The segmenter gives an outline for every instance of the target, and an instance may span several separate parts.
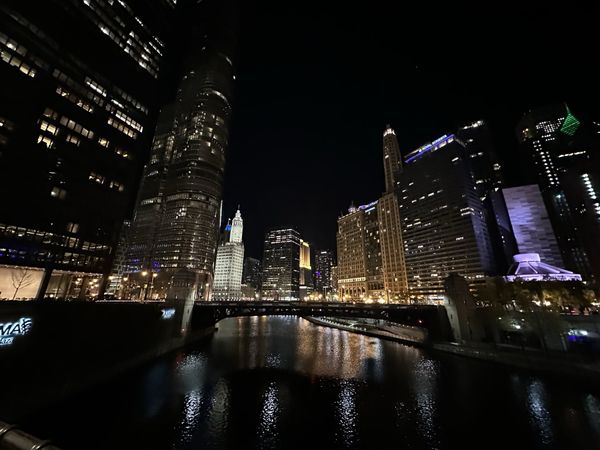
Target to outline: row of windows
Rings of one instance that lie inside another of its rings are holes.
[[[94,109],[92,105],[82,99],[74,94],[59,86],[56,89],[56,93],[70,101],[72,103],[90,113],[93,113]]]
[[[105,176],[98,174],[94,172],[91,172],[88,177],[88,179],[102,185],[107,185],[111,189],[116,190],[120,192],[124,191],[125,187],[122,183],[112,180],[108,180]]]
[[[137,133],[128,127],[124,125],[120,122],[116,120],[111,117],[110,116],[107,123],[115,128],[120,131],[127,136],[128,136],[133,139],[137,139]]]

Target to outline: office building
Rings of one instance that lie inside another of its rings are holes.
[[[261,261],[257,259],[250,257],[246,257],[244,261],[243,276],[243,284],[252,287],[257,290],[260,290],[261,284]]]
[[[266,233],[264,244],[262,279],[262,284],[261,293],[262,299],[269,300],[299,300],[300,291],[299,287],[300,275],[300,236],[298,232],[291,228],[273,229]]]
[[[300,292],[299,296],[300,300],[306,300],[312,294],[314,287],[312,272],[311,261],[310,247],[309,243],[301,239],[300,244],[300,273],[299,286]]]
[[[521,120],[517,128],[517,136],[525,153],[533,163],[539,186],[554,230],[566,269],[579,273],[585,278],[600,277],[600,261],[597,235],[600,215],[600,204],[597,200],[595,192],[600,191],[600,156],[600,125],[592,121],[578,119],[565,103],[529,111]]]
[[[458,128],[455,136],[464,144],[469,160],[470,169],[474,179],[477,194],[483,202],[487,225],[495,257],[495,261],[499,272],[504,273],[513,260],[513,256],[517,251],[516,243],[511,228],[507,210],[501,191],[504,184],[501,165],[496,155],[491,133],[487,124],[482,119]]]
[[[230,2],[198,2],[190,5],[188,30],[190,46],[175,101],[162,109],[149,161],[145,168],[134,214],[128,247],[129,266],[135,269],[128,277],[135,282],[145,272],[158,273],[156,284],[169,287],[166,297],[191,300],[208,300],[211,294],[219,232],[224,170],[228,145],[228,129],[230,120],[234,72],[232,59],[235,45],[235,17]]]
[[[243,231],[243,221],[239,207],[233,220],[227,222],[230,227],[229,240],[219,245],[217,251],[214,275],[214,283],[212,299],[216,301],[234,301],[241,300],[242,296],[242,281],[244,262],[244,246],[242,241]]]
[[[334,265],[334,256],[332,250],[322,250],[315,253],[315,291],[326,297],[327,295],[332,293],[332,268]]]
[[[412,301],[442,301],[444,291],[443,280],[451,273],[455,272],[465,277],[475,291],[483,282],[484,277],[497,272],[491,241],[488,230],[484,205],[476,190],[467,150],[464,144],[452,135],[445,135],[405,155],[404,166],[400,176],[398,196],[410,296]]]
[[[381,267],[383,279],[384,298],[388,301],[403,302],[408,301],[408,286],[402,234],[402,224],[400,218],[397,194],[402,168],[401,156],[396,136],[394,131],[388,124],[383,135],[383,158],[385,181],[385,192],[377,203],[379,227],[379,238],[381,253]]]
[[[174,12],[174,4],[157,1],[127,5],[123,2],[65,0],[61,2],[2,2],[0,9],[0,189],[3,194],[0,221],[0,265],[27,268],[30,283],[16,297],[44,297],[51,286],[54,297],[92,298],[105,288],[121,225],[128,215],[136,192],[136,180],[152,135],[161,89],[158,78],[162,68]],[[0,287],[12,269],[0,269]]]
[[[562,268],[564,264],[556,237],[538,185],[535,184],[503,189],[502,191],[507,207],[519,254],[538,254],[543,262]]]

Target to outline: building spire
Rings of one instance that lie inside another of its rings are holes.
[[[235,242],[240,243],[242,242],[243,228],[243,221],[240,210],[240,206],[238,204],[238,208],[232,221],[230,238],[229,242]]]
[[[385,191],[386,193],[394,191],[399,180],[399,175],[402,170],[402,165],[399,147],[395,132],[388,124],[383,134],[383,158],[385,181]]]

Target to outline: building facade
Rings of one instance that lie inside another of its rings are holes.
[[[519,253],[524,254],[538,254],[543,261],[554,266],[563,267],[562,255],[538,185],[534,184],[510,188],[506,188],[502,190],[509,214]]]
[[[529,111],[521,120],[517,128],[517,137],[522,147],[533,163],[542,195],[560,248],[565,267],[580,274],[586,279],[600,276],[600,261],[597,235],[600,215],[600,203],[595,193],[599,191],[600,166],[598,153],[600,149],[600,125],[592,121],[580,121],[565,103]]]
[[[300,244],[300,276],[299,283],[300,295],[300,300],[306,300],[312,294],[314,287],[311,263],[311,256],[309,243],[301,239]]]
[[[316,252],[315,257],[315,291],[326,297],[328,294],[332,294],[332,268],[334,265],[334,256],[332,250],[321,250]]]
[[[240,210],[238,209],[233,220],[228,223],[228,227],[231,223],[228,241],[219,245],[217,251],[214,275],[214,285],[212,295],[212,299],[216,301],[236,301],[242,299],[242,281],[244,262],[244,247],[242,239],[243,233],[243,221]]]
[[[128,277],[134,281],[145,271],[157,273],[156,285],[165,286],[167,298],[208,300],[212,291],[217,247],[219,240],[219,230],[225,163],[228,146],[234,71],[232,59],[236,40],[235,21],[230,2],[202,2],[189,6],[189,40],[194,43],[188,54],[175,101],[162,109],[149,161],[145,168],[132,223],[128,248],[129,265],[134,271]]]
[[[257,290],[260,290],[261,284],[261,261],[257,259],[250,257],[246,257],[244,261],[243,278],[243,284],[250,286]]]
[[[66,297],[91,298],[103,291],[115,251],[121,225],[128,215],[136,192],[136,181],[152,136],[161,89],[158,79],[164,62],[165,48],[174,19],[174,4],[157,1],[127,5],[122,2],[66,0],[62,2],[3,2],[0,6],[0,132],[0,191],[4,192],[0,222],[0,266],[24,267],[33,281],[17,297]],[[4,291],[4,274],[0,270],[0,290]]]
[[[266,300],[299,300],[300,294],[300,236],[298,232],[291,228],[274,229],[266,233],[264,244],[261,297]]]
[[[419,148],[405,156],[405,163],[400,178],[398,196],[410,296],[413,302],[442,301],[444,293],[444,279],[451,273],[458,273],[468,280],[472,289],[482,285],[485,276],[496,273],[495,260],[487,223],[485,207],[475,188],[475,183],[466,146],[453,135],[445,135],[440,138]]]

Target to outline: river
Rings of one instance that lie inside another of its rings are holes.
[[[20,424],[21,428],[37,436],[50,438],[64,450],[168,449],[292,449],[296,448],[435,449],[600,449],[600,391],[563,379],[542,377],[492,364],[423,350],[388,341],[315,325],[295,316],[227,318],[218,324],[218,331],[208,341],[160,359],[113,381],[32,416]]]

